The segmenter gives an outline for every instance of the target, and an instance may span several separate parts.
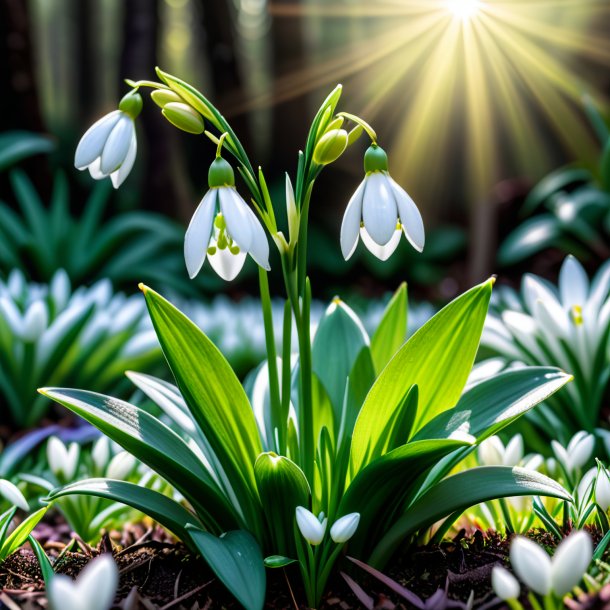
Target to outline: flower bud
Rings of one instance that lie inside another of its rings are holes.
[[[94,465],[98,471],[102,471],[110,458],[110,442],[107,436],[101,436],[94,444],[91,451],[91,455]]]
[[[500,566],[494,566],[492,572],[492,587],[496,595],[502,600],[506,601],[516,599],[520,596],[520,585],[516,578],[506,569]]]
[[[522,536],[518,536],[513,541],[510,548],[510,555],[511,565],[523,583],[536,593],[543,595],[549,594],[551,590],[551,576],[552,568],[551,559],[547,553],[539,546],[534,542]]]
[[[119,109],[133,119],[137,118],[141,111],[143,106],[142,96],[135,90],[132,90],[122,98],[119,104]]]
[[[11,504],[25,511],[29,511],[29,506],[27,501],[20,490],[11,482],[4,479],[0,479],[0,497],[4,497]]]
[[[61,477],[69,482],[74,476],[77,468],[80,450],[77,443],[71,443],[67,448],[59,438],[52,436],[47,443],[47,460],[51,470],[56,477]]]
[[[226,186],[234,186],[235,183],[234,172],[230,164],[221,157],[217,157],[210,166],[208,174],[208,183],[210,188]]]
[[[598,474],[595,489],[595,497],[597,503],[605,513],[610,507],[610,481],[608,473],[606,469],[602,468]]]
[[[326,165],[331,163],[338,159],[345,150],[347,146],[348,138],[347,132],[343,129],[332,129],[324,134],[317,143],[314,149],[313,156],[314,161],[320,165]]]
[[[300,226],[300,217],[296,207],[295,197],[293,187],[288,173],[286,173],[286,183],[285,187],[286,199],[286,208],[289,231],[289,240],[292,245],[297,242]]]
[[[151,98],[156,105],[163,109],[168,103],[184,103],[184,101],[178,94],[173,91],[165,89],[157,89],[151,92]]]
[[[364,167],[365,173],[380,171],[388,171],[388,160],[387,155],[383,149],[376,144],[372,144],[365,153],[364,158]]]
[[[202,116],[190,106],[182,102],[169,102],[163,106],[162,113],[168,121],[178,128],[186,132],[194,134],[201,134],[204,130],[204,121]]]
[[[593,551],[592,541],[590,535],[583,531],[577,531],[572,533],[560,543],[553,557],[551,574],[552,588],[557,595],[562,597],[570,592],[582,579],[592,559]]]
[[[331,528],[330,533],[332,540],[336,543],[345,543],[354,535],[358,527],[360,519],[360,514],[355,512],[356,513],[351,513],[342,517],[335,522]]]
[[[322,522],[311,512],[302,506],[298,506],[296,509],[296,519],[298,528],[302,535],[310,544],[315,546],[320,544],[323,540],[327,525],[327,519],[322,516]]]
[[[122,480],[130,474],[134,467],[136,462],[135,457],[126,451],[122,451],[115,455],[110,462],[106,471],[106,476],[111,479]]]

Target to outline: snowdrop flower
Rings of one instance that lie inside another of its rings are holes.
[[[353,512],[342,517],[335,522],[331,528],[330,535],[333,541],[338,544],[347,542],[355,533],[358,527],[360,519],[360,513]]]
[[[25,511],[29,511],[29,504],[18,487],[11,482],[5,479],[0,479],[0,497],[4,497],[11,504]]]
[[[593,452],[595,444],[595,436],[584,431],[580,431],[572,437],[565,449],[558,441],[552,440],[551,445],[556,458],[564,467],[569,475],[573,474],[588,462]]]
[[[521,591],[519,583],[515,577],[506,569],[500,566],[494,566],[492,570],[492,574],[491,578],[492,582],[492,587],[496,595],[502,600],[506,601],[516,599],[519,597]]]
[[[50,468],[54,475],[68,481],[74,477],[77,468],[80,450],[78,444],[73,442],[68,447],[58,438],[52,435],[47,444],[47,460]]]
[[[137,150],[137,144],[134,121],[142,109],[142,97],[134,90],[124,96],[119,105],[119,109],[108,114],[96,122],[82,137],[77,147],[74,164],[77,169],[82,170],[88,169],[92,177],[97,180],[110,177],[114,188],[118,188],[128,176],[134,164]]]
[[[85,608],[89,610],[109,610],[112,606],[118,585],[119,572],[115,562],[110,555],[104,554],[92,560],[82,571],[74,581],[68,576],[59,574],[53,576],[48,588],[48,597],[51,610],[81,610]]]
[[[122,451],[115,455],[110,462],[106,471],[106,476],[111,479],[122,480],[128,476],[134,468],[136,461],[135,457],[126,451]]]
[[[610,480],[608,471],[604,468],[600,468],[595,485],[595,498],[597,503],[605,513],[610,507]]]
[[[524,451],[522,435],[518,434],[510,439],[505,447],[499,436],[492,436],[484,440],[480,445],[478,449],[478,458],[481,465],[489,466],[493,465],[516,466],[522,461]]]
[[[327,525],[327,518],[325,518],[323,512],[318,519],[312,512],[301,506],[296,507],[296,519],[298,528],[302,535],[310,544],[315,546],[320,544],[323,540]]]
[[[231,165],[218,155],[211,165],[208,175],[209,190],[203,198],[192,218],[185,236],[184,252],[187,269],[191,280],[198,274],[207,256],[212,267],[220,277],[228,281],[234,279],[241,269],[247,253],[264,269],[269,270],[269,248],[264,229],[254,213],[235,189],[234,173]]]
[[[366,174],[364,179],[350,200],[345,212],[341,228],[341,247],[344,258],[349,259],[355,250],[360,236],[368,250],[382,261],[390,257],[398,245],[402,232],[417,251],[423,251],[425,240],[424,226],[419,210],[411,198],[389,175],[386,152],[374,143],[367,151],[364,158],[364,167]]]
[[[590,536],[585,531],[578,531],[571,534],[560,543],[552,559],[542,548],[529,539],[519,536],[511,543],[510,556],[512,566],[519,577],[532,591],[544,596],[553,593],[560,597],[570,592],[582,579],[592,559],[593,549]]]

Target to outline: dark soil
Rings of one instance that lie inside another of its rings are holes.
[[[120,582],[115,608],[126,610],[202,610],[240,607],[212,574],[203,561],[189,553],[183,545],[172,542],[162,530],[144,530],[138,525],[124,533],[104,537],[95,550],[82,543],[74,542],[67,546],[54,540],[52,535],[42,541],[58,572],[75,577],[90,560],[101,552],[112,552],[120,571]],[[415,549],[401,556],[385,573],[425,601],[439,589],[446,590],[450,599],[466,602],[474,591],[474,608],[503,608],[491,591],[490,576],[493,565],[507,563],[509,540],[493,532],[485,534],[479,531],[467,536],[462,532],[452,540]],[[0,564],[0,608],[34,610],[47,607],[39,564],[27,546]],[[285,569],[268,570],[267,609],[295,609],[295,599],[301,609],[306,608],[298,569],[291,566]],[[386,586],[344,558],[340,565],[373,601],[375,608],[391,610],[414,607]],[[338,572],[329,584],[329,591],[319,608],[327,610],[350,610],[364,607]],[[555,541],[545,532],[532,532],[532,537],[549,546],[555,546]],[[442,603],[431,605],[431,610],[447,607]],[[583,608],[606,608],[602,606],[582,605]]]

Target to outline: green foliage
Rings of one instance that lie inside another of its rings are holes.
[[[9,535],[9,527],[16,512],[16,508],[11,509],[0,516],[0,562],[4,561],[7,557],[13,553],[24,544],[38,523],[42,518],[48,509],[46,506],[26,517]]]
[[[54,144],[48,137],[32,133],[20,131],[11,131],[0,134],[0,172],[5,170],[22,160],[31,156],[38,154],[51,152],[54,148]]]

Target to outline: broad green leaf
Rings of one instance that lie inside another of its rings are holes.
[[[52,491],[47,498],[51,501],[65,496],[76,495],[88,495],[107,499],[127,505],[146,514],[173,533],[186,544],[192,546],[190,537],[186,530],[187,524],[200,525],[199,519],[177,502],[160,493],[133,483],[115,480],[99,478],[93,478],[70,484]]]
[[[362,350],[368,348],[369,340],[363,325],[354,312],[338,298],[334,298],[320,322],[313,341],[312,352],[313,371],[324,387],[331,401],[337,423],[339,420],[344,397],[346,382],[352,368]]]
[[[227,527],[235,526],[237,522],[234,511],[201,461],[181,437],[152,415],[126,402],[88,391],[52,388],[45,388],[39,391],[82,417],[165,478],[183,494],[205,520],[206,526],[222,531]]]
[[[11,131],[0,134],[0,171],[3,171],[22,160],[37,154],[52,152],[55,146],[53,142],[50,138],[38,134],[25,131]]]
[[[526,220],[515,229],[509,235],[499,248],[497,256],[498,263],[503,266],[513,265],[554,244],[556,240],[560,238],[563,230],[560,222],[553,214],[545,213]]]
[[[517,496],[542,495],[572,501],[570,494],[560,484],[537,472],[516,467],[490,466],[470,469],[444,479],[425,493],[413,504],[406,509],[404,514],[378,543],[368,562],[377,567],[382,567],[406,538],[418,531],[428,527],[437,521],[455,512],[460,512],[479,503],[498,498]]]
[[[296,506],[302,506],[309,507],[310,498],[310,487],[301,469],[287,457],[279,456],[271,451],[260,455],[255,464],[255,474],[259,493],[273,543],[273,551],[283,555],[295,555],[293,528]]]
[[[260,548],[252,535],[244,530],[230,531],[219,538],[190,525],[188,531],[197,548],[216,575],[246,610],[262,610],[265,601],[266,585],[266,575],[263,557]]]
[[[407,305],[407,288],[406,283],[402,283],[389,302],[384,312],[381,320],[376,330],[371,339],[371,348],[372,356],[376,371],[379,374],[392,357],[405,342],[407,330],[407,318],[408,314]]]
[[[29,535],[28,540],[32,549],[38,560],[45,585],[48,590],[51,581],[55,574],[51,562],[39,542],[31,535]]]
[[[361,518],[358,530],[349,545],[352,550],[370,548],[371,541],[379,538],[386,530],[391,521],[393,514],[402,506],[406,494],[416,480],[422,477],[442,457],[469,443],[457,440],[413,441],[396,449],[373,461],[356,475],[344,494],[338,509],[337,517],[354,512],[360,512]]]
[[[13,532],[3,541],[0,547],[0,561],[4,560],[24,544],[28,537],[47,511],[49,507],[46,506],[33,513],[17,526]]]
[[[222,354],[201,330],[183,314],[166,300],[148,287],[142,286],[151,318],[164,353],[182,395],[193,417],[197,421],[214,452],[224,467],[243,510],[255,518],[259,511],[259,505],[254,474],[254,464],[262,448],[254,415],[241,383]]]
[[[432,420],[415,435],[416,440],[443,438],[448,438],[456,434],[470,434],[479,441],[495,434],[558,390],[571,380],[571,376],[558,369],[550,367],[528,367],[504,372],[477,384],[464,393],[455,407],[440,414]]]
[[[412,336],[386,366],[375,382],[367,396],[355,425],[351,453],[351,472],[358,472],[365,463],[365,457],[372,446],[376,446],[394,413],[404,399],[405,393],[412,385],[417,385],[419,390],[419,404],[413,427],[414,433],[438,414],[456,405],[470,373],[478,347],[490,299],[493,280],[488,281],[466,292],[437,313]]]

